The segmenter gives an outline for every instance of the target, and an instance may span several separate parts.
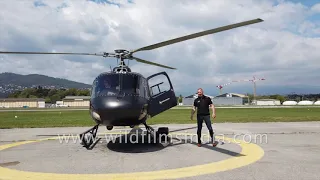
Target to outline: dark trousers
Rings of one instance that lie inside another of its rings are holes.
[[[212,142],[213,140],[213,131],[210,118],[210,115],[197,115],[197,127],[198,127],[197,129],[198,143],[201,143],[201,133],[203,121],[204,121],[209,131],[211,139]]]

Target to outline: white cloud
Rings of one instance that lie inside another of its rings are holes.
[[[320,3],[318,3],[316,4],[311,7],[311,11],[314,13],[320,13]]]
[[[266,78],[264,82],[265,88],[279,86],[284,88],[288,85],[303,86],[314,85],[320,75],[319,69],[320,65],[320,40],[314,35],[319,35],[319,23],[307,18],[319,12],[319,4],[310,8],[299,3],[279,2],[264,0],[258,1],[246,0],[242,1],[234,0],[213,1],[205,0],[201,1],[139,0],[129,3],[125,1],[111,1],[120,4],[120,8],[115,5],[96,3],[84,0],[41,0],[46,6],[35,7],[33,1],[17,0],[2,0],[0,4],[0,32],[1,36],[0,49],[12,51],[25,51],[88,52],[92,53],[105,51],[109,52],[119,48],[129,50],[192,33],[232,23],[258,18],[263,18],[264,22],[179,43],[151,51],[139,52],[135,56],[178,68],[176,71],[130,62],[131,68],[147,76],[164,70],[168,72],[178,92],[194,92],[197,87],[211,88],[209,93],[217,93],[215,86],[236,79],[248,79],[254,75]],[[104,70],[110,70],[109,65],[116,66],[116,60],[97,57],[91,57],[47,55],[1,55],[1,61],[0,72],[13,72],[26,74],[37,73],[57,77],[63,77],[73,80],[91,83],[95,76]],[[252,87],[240,83],[228,87],[230,91],[236,92],[245,86],[250,92]]]

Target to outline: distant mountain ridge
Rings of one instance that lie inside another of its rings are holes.
[[[37,74],[32,74],[24,75],[7,72],[3,73],[0,73],[0,85],[7,85],[11,84],[15,85],[28,87],[37,86],[56,86],[70,88],[89,88],[92,86],[91,85],[83,83],[73,81],[65,79],[51,77],[49,76]]]
[[[0,73],[0,96],[3,97],[8,94],[12,93],[16,91],[25,89],[26,88],[30,88],[40,86],[44,88],[49,88],[56,89],[65,88],[70,89],[68,88],[86,89],[91,88],[91,85],[83,83],[60,78],[56,78],[44,75],[38,74],[33,74],[23,75],[14,73],[6,72],[4,73]]]

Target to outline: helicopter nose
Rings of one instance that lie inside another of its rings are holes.
[[[128,101],[122,100],[116,99],[118,100],[105,100],[103,103],[104,106],[102,107],[109,109],[115,109],[123,107],[123,108],[128,106],[130,104],[126,102]]]
[[[141,113],[141,107],[138,102],[134,102],[124,98],[116,98],[110,97],[102,98],[100,97],[93,101],[93,105],[100,116],[101,117],[101,121],[105,122],[106,124],[121,125],[126,125],[131,123],[134,121],[138,120]]]

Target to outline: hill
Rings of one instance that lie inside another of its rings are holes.
[[[67,89],[72,88],[83,89],[87,89],[91,87],[92,86],[87,84],[64,79],[51,77],[44,75],[36,74],[32,74],[24,75],[7,72],[3,73],[0,73],[0,97],[4,97],[8,94],[28,88],[31,88],[39,86],[50,89],[59,89],[63,88]]]

